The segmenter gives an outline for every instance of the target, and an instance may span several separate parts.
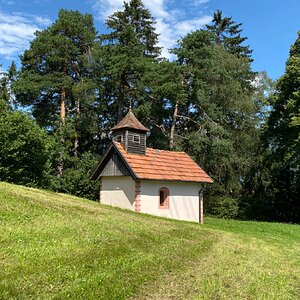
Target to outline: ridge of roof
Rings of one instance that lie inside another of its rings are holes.
[[[183,153],[188,155],[186,152],[182,151],[174,151],[161,149],[157,149],[149,147],[146,147],[147,150],[157,151],[161,152],[176,153]]]
[[[150,130],[141,123],[132,112],[131,107],[128,112],[125,116],[118,124],[111,128],[112,132],[113,131],[124,128],[128,128],[135,129],[146,132]]]

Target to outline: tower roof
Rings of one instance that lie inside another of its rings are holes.
[[[140,121],[136,118],[131,109],[130,108],[128,112],[126,115],[118,124],[111,128],[112,131],[125,128],[135,129],[137,130],[146,132],[150,130],[140,123]]]

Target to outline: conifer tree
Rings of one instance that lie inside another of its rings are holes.
[[[104,118],[111,121],[110,125],[121,119],[129,106],[137,107],[138,102],[147,94],[147,82],[144,81],[144,76],[151,68],[150,63],[155,62],[160,53],[160,49],[157,45],[158,40],[158,36],[155,32],[154,21],[148,9],[146,9],[140,0],[132,0],[128,2],[124,2],[124,10],[116,12],[109,17],[106,24],[111,31],[110,33],[101,35],[101,48],[99,54],[99,60],[100,68],[105,71],[102,73],[100,85],[102,88],[100,95],[105,102],[110,103],[110,107],[106,109],[106,113]]]
[[[176,150],[176,149],[180,150],[180,139],[184,134],[182,130],[189,119],[188,115],[190,99],[190,89],[188,68],[175,62],[165,60],[157,64],[153,70],[153,76],[149,76],[151,80],[150,84],[151,88],[151,102],[147,105],[151,105],[151,109],[148,116],[149,123],[146,125],[152,128],[152,132],[148,140],[151,144],[151,146],[163,149]]]
[[[251,55],[252,51],[248,46],[243,45],[243,42],[247,40],[247,37],[241,37],[240,33],[242,32],[241,25],[243,24],[232,21],[232,17],[223,17],[222,11],[218,10],[214,12],[214,16],[212,21],[213,25],[206,25],[207,30],[213,33],[215,37],[217,44],[224,45],[225,49],[236,55],[249,58],[250,61],[252,61]]]
[[[84,15],[77,11],[60,10],[56,21],[46,29],[35,33],[35,39],[31,42],[30,49],[26,50],[21,57],[22,67],[17,81],[14,86],[14,90],[18,101],[23,105],[28,105],[32,106],[32,112],[39,124],[52,131],[59,129],[63,148],[68,152],[65,135],[68,131],[69,137],[72,141],[73,147],[72,152],[77,155],[79,144],[78,137],[80,134],[80,128],[76,124],[83,114],[83,107],[87,108],[91,107],[88,111],[92,115],[92,105],[91,101],[95,88],[91,80],[91,55],[96,36],[96,31],[93,22],[92,16],[87,14]],[[58,168],[60,176],[63,171],[63,159],[61,159]],[[65,127],[67,120],[73,124],[70,137],[70,123],[67,131]],[[91,120],[86,125],[92,124]]]
[[[256,172],[256,177],[258,181],[253,198],[259,199],[263,207],[262,214],[265,218],[272,220],[292,222],[300,222],[300,119],[300,33],[298,33],[298,37],[294,44],[291,46],[289,58],[286,64],[285,74],[278,80],[275,93],[271,97],[270,101],[272,106],[272,110],[264,131],[263,138],[263,155],[260,172]]]
[[[229,17],[219,30],[212,30],[212,26],[204,30],[198,30],[186,35],[179,43],[179,47],[172,52],[178,56],[178,63],[188,68],[189,79],[186,79],[190,86],[189,93],[189,108],[186,112],[182,135],[182,145],[195,159],[200,161],[205,169],[215,179],[215,183],[210,190],[210,200],[223,196],[232,198],[232,203],[241,196],[243,181],[252,162],[254,146],[258,141],[258,132],[256,128],[258,120],[257,114],[258,108],[253,97],[254,88],[251,83],[254,79],[254,74],[251,69],[249,56],[240,54],[244,51],[237,52],[233,49],[241,49],[243,40],[234,40],[237,44],[233,47],[229,47],[228,39],[223,37],[223,31],[228,29],[234,23]],[[237,29],[236,25],[230,32],[235,33]]]

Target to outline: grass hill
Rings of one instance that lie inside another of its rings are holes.
[[[45,299],[49,298],[64,299],[201,299],[300,299],[300,225],[253,222],[245,222],[207,218],[204,225],[164,219],[103,206],[97,203],[67,195],[59,194],[0,182],[0,299]]]

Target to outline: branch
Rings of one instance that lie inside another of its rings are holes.
[[[209,116],[199,104],[196,104],[203,113],[204,117],[209,120],[216,125],[218,125],[218,123],[216,123],[213,119],[212,120]]]
[[[151,122],[150,123],[154,125],[158,128],[164,133],[166,132],[166,130],[164,126],[165,125],[160,125],[156,123],[153,119],[149,118],[147,119]]]
[[[200,123],[187,116],[179,115],[176,116],[179,118],[181,118],[186,119],[192,122],[197,125],[201,128],[203,127],[203,124]]]

